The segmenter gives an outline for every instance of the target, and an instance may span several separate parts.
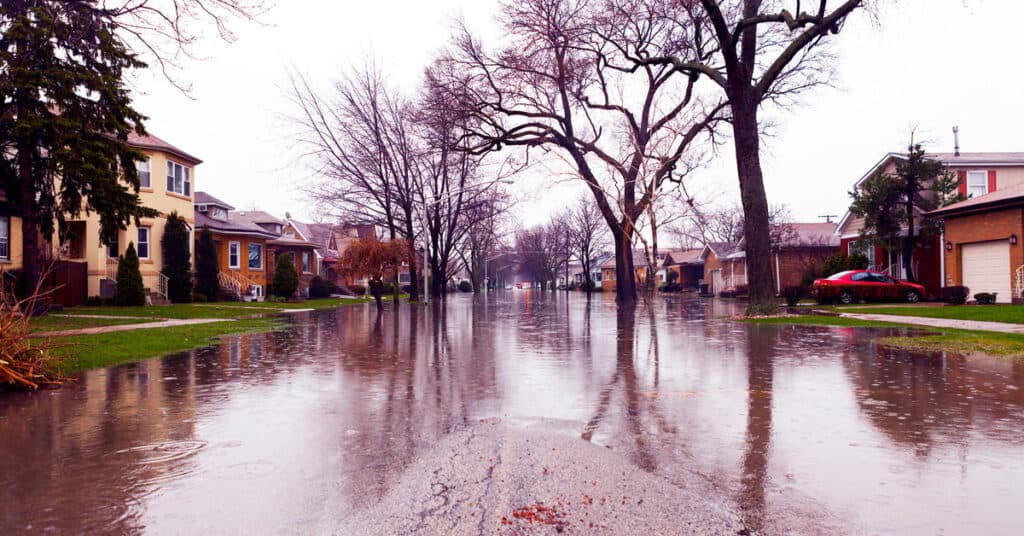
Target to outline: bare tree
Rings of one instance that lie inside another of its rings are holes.
[[[592,270],[592,262],[601,250],[608,237],[608,228],[600,212],[592,200],[582,197],[576,203],[564,219],[568,238],[568,246],[571,251],[571,259],[576,259],[582,266],[585,282],[585,289],[588,293],[594,289],[594,283],[591,278]]]
[[[468,228],[458,252],[465,269],[469,273],[474,292],[479,292],[481,284],[487,285],[485,278],[488,260],[503,246],[502,238],[507,228],[507,213],[513,204],[512,197],[502,190],[489,190],[481,195],[480,200],[467,209],[466,219],[474,223]]]
[[[680,233],[696,242],[705,245],[711,243],[727,243],[736,244],[744,240],[746,225],[742,208],[738,205],[718,206],[706,205],[697,207],[687,213],[686,221],[677,228]],[[795,240],[795,232],[792,226],[792,216],[788,207],[783,204],[770,206],[768,233],[770,238],[771,250]]]
[[[568,261],[570,253],[567,231],[561,217],[556,217],[546,224],[521,231],[516,234],[516,249],[519,256],[521,269],[530,274],[534,281],[540,281],[542,289],[556,290],[556,281],[560,271]]]
[[[822,45],[828,35],[838,33],[849,15],[866,4],[867,0],[770,1],[758,0],[701,0],[697,2],[681,2],[668,9],[667,16],[686,21],[686,25],[694,29],[696,54],[664,54],[658,50],[637,46],[634,56],[641,61],[661,65],[671,65],[693,77],[708,78],[716,84],[728,101],[732,116],[731,120],[745,229],[751,312],[773,311],[774,293],[770,260],[769,211],[760,159],[759,109],[765,101],[786,101],[803,90],[827,82],[830,72],[827,52]],[[794,11],[785,8],[786,3],[794,5]]]
[[[388,87],[381,72],[371,64],[349,73],[336,83],[331,96],[326,97],[317,92],[303,76],[293,75],[291,79],[291,99],[296,112],[292,122],[298,126],[297,139],[305,148],[318,178],[309,185],[307,192],[318,205],[339,220],[355,224],[371,224],[385,230],[389,239],[404,238],[411,258],[416,258],[414,242],[417,235],[416,208],[421,175],[427,166],[427,156],[417,135],[412,104]],[[417,266],[410,263],[411,284],[410,299],[416,301],[419,297]]]
[[[706,50],[703,57],[690,57],[699,50],[689,45],[692,37],[685,28],[656,10],[659,0],[620,2],[573,0],[524,0],[502,4],[508,42],[502,49],[492,53],[464,28],[457,35],[451,52],[443,61],[452,65],[444,84],[474,121],[468,134],[474,151],[494,151],[506,146],[553,148],[588,187],[613,237],[616,252],[617,298],[627,303],[636,300],[632,251],[636,226],[656,192],[671,179],[674,168],[691,144],[713,133],[725,107],[724,102],[702,100],[696,93],[697,77],[684,76],[671,64],[658,65],[635,58],[632,52],[640,48],[662,56],[689,57],[694,61],[710,61],[712,52]]]

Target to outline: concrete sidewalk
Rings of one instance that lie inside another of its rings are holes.
[[[202,318],[200,319],[170,319],[151,322],[105,326],[59,331],[36,332],[31,334],[30,337],[35,338],[42,338],[63,337],[107,333],[142,329],[159,328],[205,324],[235,320],[230,318],[216,319],[210,319]]]
[[[846,313],[841,313],[840,317],[871,321],[888,322],[919,325],[929,327],[958,329],[1019,334],[1024,334],[1024,324],[1015,324],[999,322],[978,321],[895,315]]]

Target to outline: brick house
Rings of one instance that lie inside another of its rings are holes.
[[[791,223],[785,225],[786,232],[782,232],[781,243],[773,245],[772,262],[772,271],[777,293],[781,294],[783,288],[793,286],[802,286],[806,279],[816,274],[827,258],[839,251],[840,241],[837,231],[837,223]]]
[[[942,278],[947,286],[962,285],[970,288],[971,295],[981,292],[997,292],[997,301],[1004,303],[1024,303],[1024,246],[1020,242],[1024,235],[1024,183],[1019,183],[930,212],[929,217],[941,219],[944,223],[944,242],[942,246],[944,261]]]
[[[670,271],[677,274],[676,284],[680,285],[685,289],[696,289],[704,279],[704,262],[701,256],[703,249],[690,249],[686,250],[676,249],[667,251],[663,262],[663,266],[666,272],[666,281]]]
[[[717,242],[707,244],[702,250],[700,256],[703,263],[703,278],[709,294],[717,294],[723,291],[734,290],[737,286],[746,284],[746,263],[745,254],[740,243],[733,243]]]
[[[277,238],[281,232],[279,226],[271,221],[260,226],[254,220],[266,218],[253,217],[252,213],[235,211],[233,206],[205,192],[195,192],[195,218],[197,230],[209,229],[217,247],[219,268],[218,279],[223,290],[242,299],[263,300],[271,281],[274,265],[268,261],[268,242]]]
[[[960,178],[959,191],[967,197],[974,198],[1016,185],[1024,183],[1024,152],[957,153],[931,153],[928,157],[939,161]],[[870,247],[859,243],[864,221],[847,212],[839,222],[840,250],[848,254],[860,250],[868,256],[870,268],[888,273],[899,278],[905,278],[906,272],[899,249],[888,253],[880,246]],[[930,297],[938,297],[944,278],[942,272],[942,251],[943,239],[937,236],[920,242],[914,249],[912,257],[913,268],[918,281],[927,288]],[[855,183],[854,188],[860,188],[867,179],[879,172],[895,174],[895,162],[906,157],[897,153],[888,153]],[[917,221],[925,216],[920,214]]]
[[[309,227],[305,224],[292,219],[286,215],[286,220],[282,221],[279,236],[272,240],[268,241],[268,245],[272,262],[275,267],[279,258],[286,254],[290,255],[295,266],[296,271],[299,276],[299,286],[297,292],[298,296],[308,296],[310,284],[313,278],[320,274],[322,264],[320,255],[317,251],[318,245],[313,243],[309,238],[311,234]],[[258,213],[265,220],[277,218],[265,213]]]

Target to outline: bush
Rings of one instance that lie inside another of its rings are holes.
[[[124,255],[120,257],[117,272],[117,287],[115,297],[115,303],[120,306],[140,306],[145,305],[146,294],[139,266],[139,260],[133,242],[129,243]]]
[[[991,293],[984,292],[973,295],[978,304],[982,304],[985,305],[990,304],[994,304],[996,300],[997,293]]]
[[[736,298],[738,293],[734,290],[725,290],[720,292],[719,291],[718,296],[721,298]]]
[[[669,270],[666,276],[667,282],[670,285],[674,284],[679,278],[679,273],[673,270]]]
[[[331,292],[330,284],[326,280],[319,276],[316,276],[311,279],[309,287],[309,298],[324,298],[330,296]]]
[[[292,297],[298,289],[299,283],[299,278],[292,255],[288,253],[278,256],[272,283],[274,295],[282,297],[287,299]]]
[[[209,302],[215,302],[219,299],[220,287],[218,278],[219,266],[217,246],[209,229],[204,227],[201,231],[195,253],[196,257],[196,284],[194,290],[199,294],[206,296]]]
[[[86,299],[85,306],[99,306],[103,305],[103,300],[100,296],[96,295],[97,296],[90,296]]]
[[[412,286],[407,284],[408,285],[402,285],[401,288],[401,292],[407,294],[411,293],[412,289]]]
[[[187,303],[192,301],[193,283],[190,248],[189,230],[187,224],[175,211],[168,216],[161,242],[163,264],[162,273],[168,278],[167,291],[169,300],[173,303]]]
[[[863,270],[868,268],[870,260],[867,256],[862,253],[855,253],[847,258],[847,270]]]
[[[802,286],[789,286],[784,288],[782,293],[788,306],[792,307],[797,305],[802,298],[806,295],[806,289]]]
[[[948,304],[961,305],[966,303],[967,298],[969,295],[969,288],[964,286],[950,286],[941,288],[941,297],[942,301]]]
[[[354,294],[358,296],[364,296],[367,290],[366,286],[358,284],[348,285],[348,289]]]
[[[472,284],[468,281],[463,280],[458,283],[458,289],[462,292],[472,292]]]
[[[749,296],[749,285],[737,285],[735,289],[735,296]]]
[[[201,293],[193,293],[192,297],[192,301],[195,303],[204,303],[208,301],[208,297]]]
[[[665,284],[661,285],[658,289],[660,292],[673,293],[681,292],[683,290],[681,285],[671,283],[669,284]]]

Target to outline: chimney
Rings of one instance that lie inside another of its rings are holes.
[[[954,156],[959,158],[960,154],[960,150],[958,134],[959,134],[959,126],[953,126],[952,129],[954,136]]]

